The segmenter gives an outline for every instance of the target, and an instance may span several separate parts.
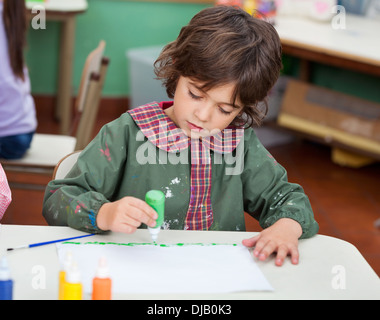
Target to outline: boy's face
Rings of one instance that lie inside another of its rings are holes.
[[[205,92],[201,88],[202,83],[192,79],[181,76],[178,81],[174,97],[174,102],[173,106],[165,110],[167,114],[176,125],[183,130],[186,135],[192,138],[206,137],[215,134],[229,126],[238,114],[242,111],[243,107],[239,105],[239,100],[237,103],[238,107],[233,105],[232,99],[235,87],[234,83],[228,84],[213,88]]]

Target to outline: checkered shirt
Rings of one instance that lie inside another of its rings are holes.
[[[5,172],[0,163],[0,220],[1,220],[6,210],[11,202],[11,191],[8,184]]]
[[[164,108],[172,105],[172,102],[152,103],[130,110],[129,113],[145,136],[151,142],[157,147],[164,151],[174,153],[182,151],[190,146],[191,152],[191,186],[190,201],[185,221],[185,229],[190,230],[209,230],[213,222],[213,214],[211,202],[211,170],[212,168],[211,163],[210,150],[220,154],[230,153],[235,149],[244,135],[244,130],[234,127],[230,127],[209,137],[200,139],[191,139],[179,128],[175,124],[166,114],[163,110]]]

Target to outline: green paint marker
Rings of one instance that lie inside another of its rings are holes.
[[[145,198],[146,203],[149,205],[157,212],[158,216],[155,227],[148,227],[148,229],[154,242],[156,241],[158,237],[158,232],[159,234],[161,226],[163,223],[164,219],[165,197],[164,193],[162,191],[156,190],[152,190],[148,192],[147,191]]]

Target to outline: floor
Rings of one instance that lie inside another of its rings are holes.
[[[376,227],[374,223],[380,216],[380,163],[375,164],[359,169],[346,168],[333,164],[330,159],[330,147],[303,140],[296,140],[291,143],[269,148],[273,156],[287,169],[289,181],[301,184],[309,197],[314,211],[315,217],[320,226],[320,234],[336,237],[347,241],[355,245],[378,275],[380,275],[380,228]],[[43,187],[50,179],[50,175],[42,176],[37,174],[21,175],[10,171],[8,178],[12,184],[13,200],[1,223],[46,225],[41,213],[44,192]],[[51,112],[43,112],[39,109],[38,113],[39,117],[39,132],[46,132],[57,133],[58,125],[53,119]],[[114,117],[114,113],[110,115],[101,114],[98,118],[96,130]],[[247,223],[247,229],[259,232],[260,228],[255,220],[248,218]],[[19,183],[26,180],[36,184],[32,189],[24,189],[19,187]]]

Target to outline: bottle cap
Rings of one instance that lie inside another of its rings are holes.
[[[152,240],[152,241],[156,242],[154,241],[157,241],[159,232],[160,232],[160,228],[154,228],[148,227],[148,229],[150,233]]]
[[[71,265],[73,261],[73,256],[70,250],[68,250],[67,252],[66,250],[65,256],[62,263],[61,268],[63,271],[67,271]]]
[[[66,282],[71,283],[79,283],[81,280],[81,276],[80,271],[76,262],[74,260],[66,272]]]
[[[0,262],[0,281],[5,281],[10,280],[11,276],[10,274],[10,270],[8,266],[8,263],[6,257],[3,257]]]
[[[98,267],[96,273],[96,278],[108,278],[109,276],[109,270],[106,259],[105,257],[100,257]]]

